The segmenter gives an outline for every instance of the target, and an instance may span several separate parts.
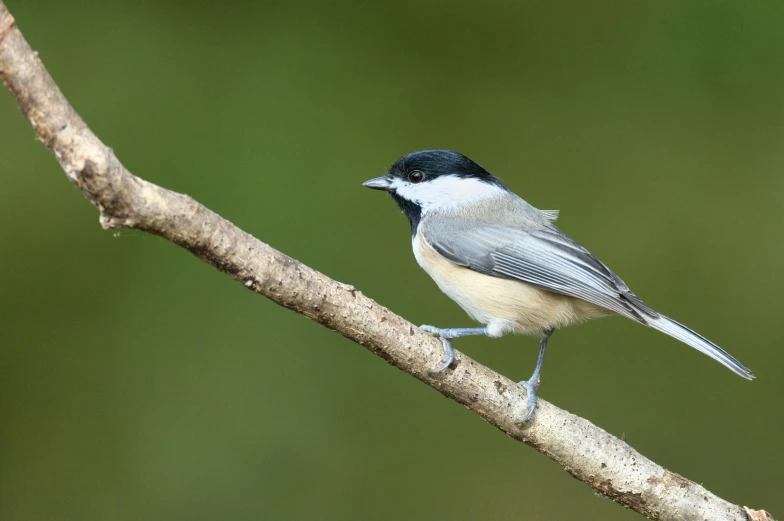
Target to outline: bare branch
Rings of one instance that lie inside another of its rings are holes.
[[[459,352],[450,369],[433,376],[427,371],[441,359],[441,343],[347,284],[339,283],[266,245],[184,194],[175,193],[141,179],[127,171],[109,148],[94,135],[70,105],[25,40],[3,2],[0,0],[0,76],[41,141],[52,151],[69,178],[100,211],[100,223],[105,228],[134,228],[155,234],[176,243],[254,291],[325,326],[362,345],[394,365],[471,410],[508,435],[544,453],[574,476],[605,496],[654,520],[745,521],[749,519],[773,519],[766,513],[734,505],[708,492],[705,488],[659,466],[604,430],[541,399],[533,419],[521,427],[513,422],[527,411],[526,393],[520,386]]]

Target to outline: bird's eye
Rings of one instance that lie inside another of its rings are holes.
[[[414,170],[408,173],[408,180],[412,183],[417,183],[421,182],[424,178],[424,174],[420,171],[418,170]]]

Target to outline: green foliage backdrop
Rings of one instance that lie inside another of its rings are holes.
[[[429,147],[451,147],[476,159],[537,207],[562,209],[560,226],[618,272],[648,303],[717,341],[754,370],[759,379],[750,383],[670,338],[617,317],[555,333],[544,369],[541,396],[625,438],[639,451],[729,500],[784,514],[781,442],[782,352],[782,195],[784,191],[784,5],[780,2],[462,2],[250,2],[6,0],[23,31],[75,108],[135,174],[195,198],[273,246],[362,291],[414,322],[463,327],[471,322],[414,264],[406,221],[385,196],[359,186],[406,152]],[[73,187],[18,113],[11,95],[1,91],[0,110],[0,520],[243,520],[274,519],[633,520],[638,516],[602,499],[532,449],[515,443],[460,407],[336,334],[266,301],[171,244],[136,231],[102,232],[96,211]],[[534,338],[462,339],[455,346],[512,378],[528,377],[536,358]]]

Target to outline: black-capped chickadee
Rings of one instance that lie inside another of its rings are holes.
[[[459,337],[484,334],[495,338],[511,332],[538,335],[541,340],[537,363],[531,379],[520,382],[528,391],[529,407],[520,424],[534,413],[542,363],[548,340],[555,329],[589,319],[617,314],[657,329],[704,353],[746,379],[755,378],[750,370],[720,347],[683,325],[653,310],[631,291],[621,279],[589,252],[553,225],[559,212],[536,209],[504,186],[501,181],[469,158],[450,150],[426,150],[408,154],[394,163],[386,175],[365,182],[363,186],[388,192],[410,221],[414,254],[419,265],[431,276],[442,291],[485,327],[442,329],[431,326],[420,326],[423,330],[440,338],[445,350],[445,362],[431,372],[439,372],[450,366],[454,356],[450,340]]]

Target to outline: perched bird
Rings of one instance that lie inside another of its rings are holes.
[[[704,353],[746,379],[755,378],[750,370],[723,349],[685,326],[655,311],[634,294],[620,278],[583,247],[556,227],[557,211],[538,210],[512,192],[497,178],[471,159],[451,150],[425,150],[408,154],[394,163],[386,175],[365,182],[363,186],[388,192],[410,221],[414,255],[420,266],[431,276],[442,291],[485,327],[444,329],[423,325],[421,329],[441,339],[445,352],[445,362],[431,372],[441,372],[449,366],[454,357],[450,339],[483,334],[496,338],[511,332],[540,336],[540,351],[532,378],[519,383],[528,391],[528,411],[519,423],[526,421],[534,413],[542,363],[548,341],[555,329],[589,319],[618,314],[663,332]]]

